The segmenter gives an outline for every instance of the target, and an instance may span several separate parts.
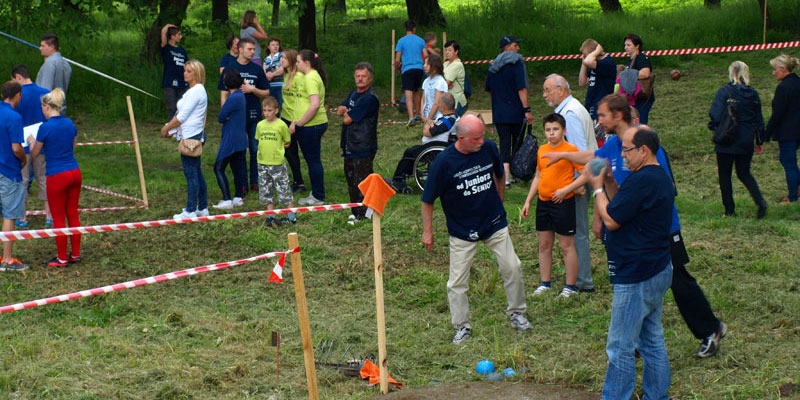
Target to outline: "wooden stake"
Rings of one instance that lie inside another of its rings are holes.
[[[378,342],[380,378],[380,387],[381,393],[388,394],[388,365],[386,339],[386,333],[384,303],[383,268],[381,237],[381,216],[375,212],[372,217],[373,225],[373,237],[375,285]]]
[[[396,80],[395,73],[396,69],[395,56],[395,51],[394,53],[396,34],[394,28],[392,31],[391,46],[390,50],[391,56],[391,99],[392,103],[396,103],[395,90],[395,78]]]
[[[279,382],[280,360],[280,333],[277,331],[272,331],[272,345],[276,347],[276,382]]]
[[[442,34],[442,57],[444,60],[444,56],[445,44],[447,41],[447,36],[446,31],[443,31]]]
[[[142,199],[144,203],[145,209],[149,208],[149,205],[147,196],[145,180],[143,172],[143,168],[137,130],[130,96],[126,96],[126,98],[131,126],[137,164],[142,195]]]
[[[292,252],[290,257],[299,324],[302,342],[308,390],[308,398],[312,400],[318,400],[319,396],[317,386],[316,369],[314,353],[311,334],[310,323],[302,270],[301,257],[299,252]],[[289,248],[294,249],[299,248],[299,242],[297,233],[289,233],[288,238]]]

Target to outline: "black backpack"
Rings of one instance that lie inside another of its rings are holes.
[[[536,138],[532,133],[532,126],[527,124],[527,131],[522,144],[514,155],[510,164],[510,171],[513,176],[521,180],[528,181],[534,177],[537,165],[538,147],[538,142]]]

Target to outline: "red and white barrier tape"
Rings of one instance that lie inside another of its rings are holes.
[[[70,235],[78,233],[85,234],[155,227],[161,226],[220,220],[269,215],[310,212],[341,210],[363,206],[363,203],[348,203],[342,204],[315,206],[245,212],[184,219],[174,219],[138,222],[116,224],[50,229],[7,231],[0,232],[0,242],[45,238]]]
[[[89,142],[77,143],[76,146],[87,146],[108,145],[124,144],[131,145],[137,142],[130,140],[132,141],[113,141],[93,142]]]
[[[142,204],[138,205],[124,206],[93,207],[94,208],[79,208],[78,211],[81,212],[91,212],[110,211],[114,211],[125,210],[147,208]],[[46,215],[46,210],[30,210],[26,212],[26,216]]]
[[[677,49],[653,50],[645,51],[648,57],[681,55],[692,54],[707,54],[733,52],[751,51],[795,47],[800,47],[800,41],[745,45],[725,46],[701,48]],[[574,59],[580,59],[581,54],[573,54],[569,55],[559,55],[524,57],[524,61],[528,62],[537,61],[567,60]],[[473,60],[471,61],[463,61],[464,65],[479,64],[488,64],[494,60]],[[627,53],[622,52],[608,53],[612,58],[628,57]]]
[[[87,190],[94,191],[100,193],[114,196],[126,199],[137,202],[144,202],[144,200],[133,197],[127,195],[114,192],[107,190],[94,187],[86,185],[82,185],[82,188]]]
[[[0,314],[12,312],[82,298],[153,284],[222,269],[251,262],[270,258],[289,253],[300,252],[299,247],[285,252],[272,252],[244,259],[192,268],[125,282],[57,296],[8,305],[0,307]]]

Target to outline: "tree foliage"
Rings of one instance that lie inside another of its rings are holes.
[[[145,37],[145,40],[141,54],[141,58],[152,63],[157,62],[160,48],[160,36],[163,25],[170,23],[180,27],[186,16],[186,12],[190,0],[160,0],[160,9],[159,13]]]

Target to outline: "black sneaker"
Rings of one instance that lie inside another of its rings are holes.
[[[307,191],[307,189],[305,185],[303,184],[295,184],[292,189],[293,192],[296,193],[303,193]]]
[[[720,322],[720,326],[717,332],[710,335],[702,341],[699,349],[697,355],[700,358],[705,358],[710,357],[716,354],[719,348],[719,343],[722,338],[724,338],[727,333],[727,327],[725,323]]]

